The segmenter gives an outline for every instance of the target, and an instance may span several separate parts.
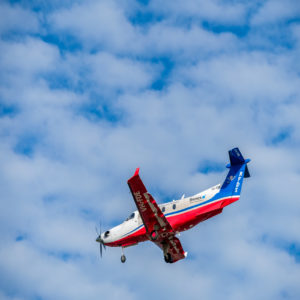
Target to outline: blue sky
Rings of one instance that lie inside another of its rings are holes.
[[[196,299],[300,299],[300,256],[300,205],[298,188],[300,180],[299,152],[300,148],[300,1],[224,1],[218,0],[158,1],[25,1],[1,1],[0,6],[0,216],[0,298],[5,300],[42,299],[151,299],[155,298]],[[94,228],[101,221],[104,229],[120,224],[135,208],[126,183],[138,165],[141,169],[140,174],[148,189],[160,203],[198,192],[222,181],[226,175],[227,151],[237,145],[245,156],[252,159],[249,169],[252,177],[245,182],[240,201],[225,209],[222,214],[181,235],[182,246],[188,253],[188,258],[173,265],[165,264],[160,249],[148,242],[126,249],[127,263],[120,264],[120,249],[107,249],[101,261]]]

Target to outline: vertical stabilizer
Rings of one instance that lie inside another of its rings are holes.
[[[242,183],[244,178],[250,177],[250,174],[247,165],[248,162],[250,162],[250,158],[245,160],[240,151],[238,148],[235,148],[229,151],[229,153],[230,164],[226,165],[229,169],[229,171],[224,182],[223,182],[222,186],[220,190],[220,195],[218,195],[222,197],[231,196],[239,196],[241,192]]]

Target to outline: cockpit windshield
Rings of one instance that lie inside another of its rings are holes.
[[[135,217],[135,213],[134,212],[125,220],[127,221],[134,218]]]

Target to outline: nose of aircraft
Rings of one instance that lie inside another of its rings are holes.
[[[96,239],[97,242],[101,243],[103,241],[101,237],[101,235],[99,235]]]
[[[102,258],[102,248],[103,246],[105,250],[106,249],[105,242],[104,244],[103,238],[103,234],[99,234],[99,235],[96,240],[96,241],[100,243],[100,255]]]

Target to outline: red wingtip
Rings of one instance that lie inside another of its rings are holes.
[[[135,172],[133,176],[137,176],[139,173],[140,168],[138,167],[135,171]]]
[[[128,184],[130,180],[132,180],[136,175],[137,177],[139,173],[139,169],[138,167],[135,171],[134,175],[128,180]]]

